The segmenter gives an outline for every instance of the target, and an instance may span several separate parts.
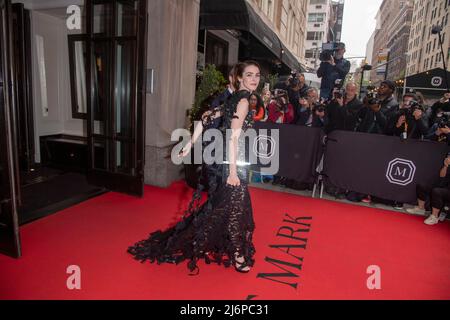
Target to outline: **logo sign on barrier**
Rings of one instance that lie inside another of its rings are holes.
[[[406,186],[413,182],[416,170],[416,166],[412,161],[399,158],[397,158],[389,162],[388,167],[386,174],[386,177],[390,183],[403,186]]]
[[[276,143],[275,139],[270,136],[266,135],[260,135],[254,140],[253,147],[253,151],[258,157],[266,159],[269,159],[273,157],[275,153],[276,147]]]

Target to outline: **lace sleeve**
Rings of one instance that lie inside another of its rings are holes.
[[[214,124],[214,120],[215,121],[223,116],[223,106],[219,106],[207,111],[204,113],[203,114],[201,118],[204,128],[208,128],[212,126]]]
[[[237,106],[242,99],[248,99],[251,93],[245,90],[240,90],[242,91],[237,92],[233,98],[233,100],[230,106],[229,106],[223,110],[224,122],[226,128],[231,128],[231,124],[232,120],[236,118]],[[252,126],[253,122],[253,117],[251,112],[249,111],[245,118],[242,126],[242,130],[246,131],[245,130]]]

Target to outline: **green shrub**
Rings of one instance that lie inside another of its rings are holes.
[[[227,83],[223,75],[220,71],[216,69],[215,65],[207,65],[203,71],[201,76],[201,80],[196,91],[193,105],[189,113],[190,125],[192,131],[194,121],[200,120],[202,109],[201,111],[202,102],[210,96],[218,92],[222,92],[225,88]]]

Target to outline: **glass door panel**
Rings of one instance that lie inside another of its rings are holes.
[[[88,99],[88,137],[90,157],[90,167],[88,178],[90,182],[117,191],[138,195],[143,195],[145,97],[146,39],[147,0],[122,0],[116,1],[96,0],[87,2],[87,33],[90,56],[89,61],[88,87],[91,88],[91,95]]]

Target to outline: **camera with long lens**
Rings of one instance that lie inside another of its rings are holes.
[[[420,105],[420,103],[414,100],[412,100],[407,106],[406,108],[403,108],[399,110],[399,115],[401,116],[403,115],[409,117],[407,116],[412,116],[413,114],[416,110],[420,110],[423,112],[424,112],[424,108]]]
[[[286,90],[282,89],[276,89],[272,91],[271,92],[271,99],[277,100],[281,98],[282,97],[286,97],[288,96],[288,92]]]
[[[294,87],[296,87],[300,82],[298,78],[297,77],[297,72],[293,71],[292,71],[290,76],[289,79],[289,86]]]
[[[441,128],[450,127],[450,112],[439,112],[436,117],[436,122],[438,126],[438,128]]]
[[[317,103],[314,103],[312,108],[314,112],[325,112],[326,108],[325,105],[319,102],[315,102]]]
[[[367,99],[369,105],[377,105],[381,103],[381,100],[379,98],[377,93],[376,92],[372,92],[372,93],[367,94]]]
[[[322,46],[322,50],[319,56],[320,61],[322,61],[322,62],[331,60],[332,56],[333,58],[335,54],[339,47],[339,43],[337,42],[329,42],[327,43],[323,43]]]
[[[411,114],[415,112],[417,110],[421,110],[422,112],[426,112],[425,111],[422,105],[417,101],[413,100],[414,101],[411,101],[409,105],[410,106],[409,110],[410,109]]]
[[[272,96],[271,99],[275,100],[276,101],[280,111],[286,112],[288,108],[288,93],[286,90],[280,89],[276,89],[271,92]],[[285,102],[283,102],[282,98],[285,98]]]
[[[333,92],[334,94],[334,98],[336,99],[340,99],[344,97],[345,95],[345,90],[343,87],[343,80],[341,79],[337,79],[334,84]]]

